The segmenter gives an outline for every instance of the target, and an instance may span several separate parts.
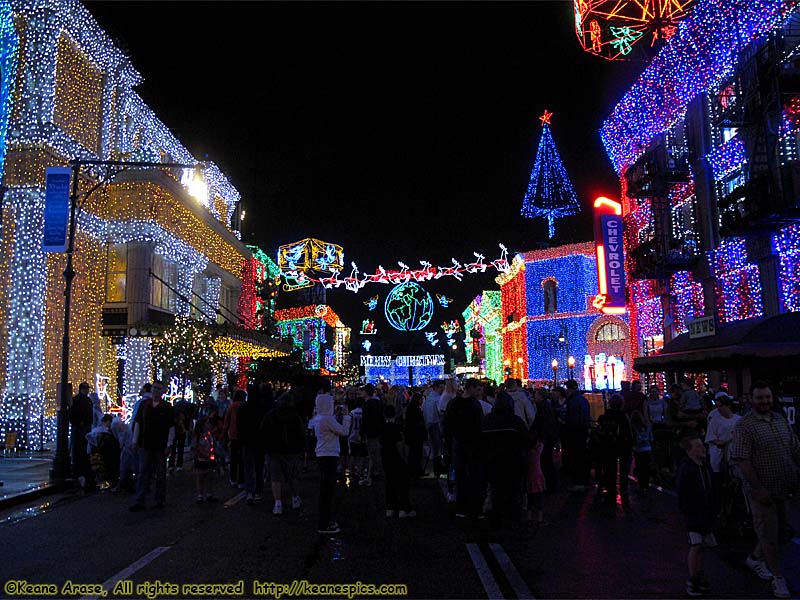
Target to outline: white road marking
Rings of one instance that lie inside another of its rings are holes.
[[[471,558],[489,600],[499,599],[503,599],[504,597],[486,561],[477,545],[473,543],[466,544],[468,552]]]
[[[156,558],[171,548],[171,546],[157,547],[121,571],[102,583],[102,587],[106,590],[110,592],[118,582],[128,578],[133,574],[138,571],[151,562]],[[81,600],[97,600],[100,596],[84,596]]]
[[[489,545],[506,577],[513,589],[516,595],[519,600],[532,600],[534,597],[524,580],[513,564],[505,551],[500,544],[494,543],[490,543]]]
[[[233,506],[240,501],[246,496],[246,491],[241,492],[224,503],[224,508],[229,508]]]

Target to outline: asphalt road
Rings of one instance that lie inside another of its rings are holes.
[[[295,581],[321,583],[404,584],[411,598],[684,598],[686,540],[673,495],[652,491],[647,498],[633,497],[632,507],[626,511],[619,505],[596,508],[591,493],[576,495],[558,493],[546,497],[545,511],[550,524],[539,529],[518,525],[495,529],[485,520],[471,522],[456,518],[436,479],[421,479],[413,487],[413,501],[419,516],[414,519],[385,519],[382,486],[338,488],[336,498],[336,517],[344,530],[337,536],[321,536],[315,531],[317,472],[313,463],[300,482],[304,507],[273,516],[270,493],[263,502],[248,507],[239,490],[216,482],[217,504],[194,504],[192,471],[179,472],[169,478],[167,507],[133,514],[127,510],[133,499],[127,494],[60,495],[0,513],[0,536],[3,558],[0,562],[1,597],[45,597],[46,592],[56,590],[56,597],[92,597],[97,590],[86,588],[69,595],[64,583],[105,584],[108,597],[176,598],[181,597],[276,597],[278,589],[265,585],[269,582],[291,585]],[[714,589],[712,598],[770,598],[769,587],[742,565],[750,542],[732,538],[707,554],[706,571]],[[181,588],[186,583],[236,584],[241,581],[241,588]],[[328,590],[323,597],[345,597],[347,590]],[[54,588],[27,588],[18,583],[53,584]],[[307,598],[317,589],[291,590]]]

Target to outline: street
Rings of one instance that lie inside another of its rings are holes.
[[[684,596],[686,543],[674,496],[653,490],[646,498],[633,497],[631,509],[594,506],[591,493],[576,495],[557,493],[546,497],[545,513],[550,524],[538,529],[520,525],[494,530],[486,520],[466,521],[455,517],[437,480],[426,478],[415,483],[411,496],[419,516],[411,519],[385,518],[382,486],[339,488],[335,500],[336,516],[343,529],[339,536],[320,536],[315,530],[317,470],[313,462],[301,480],[302,509],[285,509],[284,515],[273,515],[270,493],[263,501],[248,507],[240,490],[215,482],[219,503],[196,505],[193,500],[193,477],[190,469],[169,476],[167,507],[133,514],[127,510],[133,499],[127,494],[64,494],[0,513],[0,535],[5,542],[5,555],[0,570],[3,597],[42,597],[47,590],[20,583],[56,585],[58,596],[96,596],[90,588],[68,588],[64,584],[102,584],[109,597],[217,597],[278,596],[281,592],[269,583],[290,585],[295,581],[316,584],[404,584],[411,598],[671,598]],[[712,597],[739,598],[770,597],[769,588],[742,565],[749,543],[726,544],[722,539],[718,549],[708,552],[706,569],[713,588]],[[236,584],[230,588],[182,588],[187,583]],[[303,596],[322,591],[325,598],[337,595],[333,589],[315,590],[306,586]],[[303,590],[300,583],[282,592],[285,597]],[[401,597],[400,587],[387,595]]]

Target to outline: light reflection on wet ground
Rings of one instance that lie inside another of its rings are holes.
[[[80,497],[79,496],[68,496],[39,502],[31,505],[10,510],[5,514],[0,517],[0,526],[12,524],[28,519],[36,517],[51,511],[56,507],[76,500]]]

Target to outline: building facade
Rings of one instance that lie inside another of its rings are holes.
[[[16,432],[21,447],[36,447],[50,434],[57,401],[64,317],[65,254],[43,252],[46,167],[65,167],[71,160],[199,164],[133,90],[143,79],[82,4],[73,0],[16,0],[0,3],[0,154],[4,189],[0,238],[0,433]],[[118,165],[81,166],[75,239],[70,327],[69,380],[75,385],[84,380],[99,388],[102,380],[110,398],[136,392],[153,375],[150,354],[153,331],[180,316],[192,314],[209,322],[236,320],[244,265],[251,253],[239,240],[232,218],[241,195],[213,163],[203,164],[206,188],[199,198],[189,194],[185,169],[124,169]]]
[[[754,376],[785,377],[799,354],[800,323],[796,314],[800,309],[800,163],[797,144],[800,131],[800,14],[796,0],[707,0],[699,2],[676,34],[622,98],[604,124],[600,134],[621,182],[633,355],[638,371],[707,374],[713,387],[725,383],[741,394]],[[694,318],[713,317],[715,334],[698,339],[688,331]],[[769,339],[765,332],[773,329],[782,333]]]
[[[462,313],[465,325],[465,351],[467,364],[480,367],[477,373],[497,383],[502,382],[504,377],[503,362],[501,292],[496,290],[487,290],[478,295]]]
[[[630,376],[631,356],[628,340],[629,332],[625,315],[603,315],[592,305],[598,289],[596,253],[594,243],[579,243],[523,253],[514,257],[510,271],[496,278],[501,287],[501,309],[504,316],[503,335],[503,361],[506,372],[515,377],[541,382],[562,381],[572,376],[587,389],[618,389],[621,381]],[[575,360],[570,368],[570,358]]]

